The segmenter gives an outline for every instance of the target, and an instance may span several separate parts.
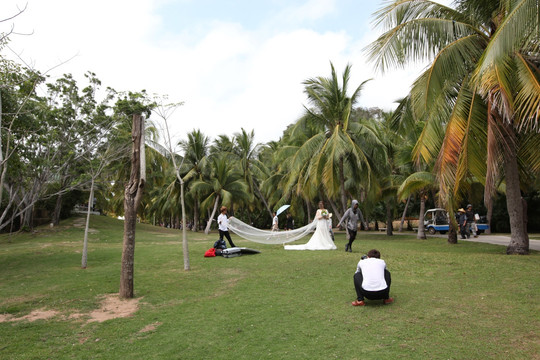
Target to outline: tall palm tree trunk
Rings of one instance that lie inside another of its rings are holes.
[[[506,139],[506,146],[504,150],[504,165],[506,184],[506,190],[507,208],[510,220],[511,237],[510,242],[507,248],[507,254],[529,254],[529,243],[523,225],[523,221],[524,217],[520,187],[519,172],[518,168],[516,144],[516,136],[511,123],[504,126],[507,130],[505,135]]]
[[[425,203],[425,192],[421,190],[420,195],[420,210],[418,228],[417,238],[420,239],[425,239],[427,238],[425,232],[424,223]]]

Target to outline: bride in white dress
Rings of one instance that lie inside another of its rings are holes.
[[[308,243],[300,245],[285,245],[284,248],[286,250],[333,250],[337,249],[337,248],[332,240],[329,229],[328,218],[329,220],[330,215],[326,209],[324,209],[324,204],[321,200],[319,203],[319,208],[316,213],[314,222],[315,220],[317,222],[315,231]],[[325,213],[327,215],[322,215]]]

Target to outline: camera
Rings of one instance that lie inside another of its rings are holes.
[[[369,257],[366,255],[362,255],[361,258],[361,260],[367,259]]]

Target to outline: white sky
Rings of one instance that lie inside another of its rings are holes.
[[[25,61],[43,72],[73,57],[70,61],[48,72],[53,80],[65,73],[70,73],[80,81],[79,88],[84,87],[83,74],[87,71],[95,72],[103,84],[119,91],[141,91],[166,95],[171,102],[186,102],[171,118],[172,132],[176,139],[184,139],[186,133],[198,128],[213,139],[220,134],[232,135],[241,129],[254,130],[258,142],[278,140],[285,128],[301,116],[306,101],[301,81],[318,76],[330,77],[330,60],[340,75],[347,63],[352,63],[351,89],[370,77],[362,93],[359,106],[395,109],[395,100],[405,96],[419,69],[413,69],[390,72],[383,76],[366,63],[363,48],[377,37],[379,30],[371,29],[372,14],[383,2],[375,0],[188,0],[0,0],[0,20],[10,17],[27,4],[27,10],[17,18],[0,23],[0,32],[7,32],[13,25],[16,32],[33,34],[29,36],[12,36],[9,47]],[[8,49],[2,53],[11,56]]]

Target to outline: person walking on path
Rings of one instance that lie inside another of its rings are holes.
[[[471,232],[476,239],[478,237],[475,219],[475,216],[472,209],[472,205],[468,203],[466,213],[467,220],[466,225],[467,234],[469,239]]]
[[[289,213],[287,213],[286,218],[286,230],[293,230],[294,228],[294,220],[291,214]]]
[[[458,211],[459,214],[458,219],[458,224],[460,229],[461,239],[465,239],[470,237],[470,235],[467,231],[467,218],[466,211],[462,208],[461,207]]]
[[[344,214],[337,226],[339,227],[344,221],[347,221],[346,228],[348,242],[345,247],[345,251],[352,252],[352,244],[356,238],[358,221],[360,220],[360,211],[358,208],[358,201],[352,199],[351,206]]]
[[[358,262],[357,269],[354,275],[354,284],[358,299],[352,302],[352,306],[366,306],[364,299],[365,298],[372,300],[383,300],[383,304],[390,304],[395,300],[389,296],[391,281],[391,273],[387,270],[385,261],[380,258],[380,252],[374,248],[368,252],[366,257],[363,256],[361,260]]]
[[[223,237],[226,237],[231,247],[236,247],[233,242],[231,238],[228,230],[229,220],[227,216],[227,209],[224,205],[220,209],[221,214],[219,215],[217,219],[219,232],[219,240],[223,242]]]

